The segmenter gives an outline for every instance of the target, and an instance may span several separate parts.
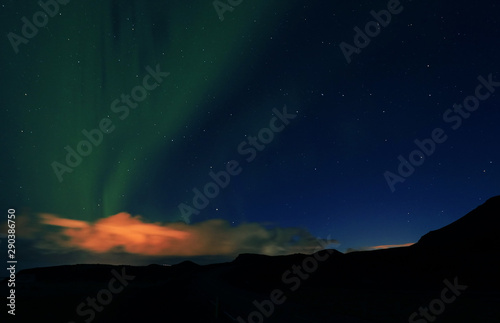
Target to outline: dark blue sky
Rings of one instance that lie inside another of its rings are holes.
[[[263,239],[253,251],[262,252],[280,246],[290,253],[289,242],[314,237],[337,240],[339,251],[416,242],[423,234],[450,223],[498,193],[500,154],[497,147],[500,81],[498,4],[494,1],[469,2],[371,1],[344,3],[317,1],[245,1],[219,16],[211,1],[103,1],[73,2],[50,9],[54,13],[33,37],[23,37],[23,16],[31,22],[40,5],[8,1],[2,6],[4,39],[1,45],[1,57],[4,133],[2,143],[2,207],[16,209],[19,216],[41,222],[20,235],[35,250],[43,254],[50,251],[104,253],[117,251],[140,256],[143,249],[126,248],[136,243],[81,228],[122,212],[142,216],[141,221],[185,232],[204,232],[211,237],[202,243],[253,246],[253,239]],[[226,170],[231,160],[238,162],[227,186],[218,189],[205,208],[183,218],[178,205],[193,207],[193,187],[202,190],[212,179],[208,173]],[[111,120],[98,145],[74,167],[67,164],[67,146],[76,151],[79,143],[86,138],[82,131],[98,128],[103,119]],[[225,232],[243,231],[217,241],[217,230],[206,229],[203,224],[222,218]],[[149,256],[202,256],[212,252],[205,249],[187,253],[158,251]],[[136,107],[120,101],[123,95],[142,96],[139,86],[151,87]],[[417,164],[411,175],[399,173],[400,156]],[[84,241],[115,240],[100,252]],[[249,232],[250,240],[234,241],[246,230],[263,230],[263,236]],[[420,156],[415,140],[426,142],[428,152]],[[288,113],[296,116],[283,123],[276,112],[283,114],[285,105]],[[224,252],[214,247],[213,255],[228,255],[241,250]],[[357,43],[361,48],[346,56],[341,47],[354,49]],[[387,183],[386,172],[392,172],[393,187]],[[392,10],[390,22],[381,10]],[[372,10],[382,18],[377,26]],[[375,36],[360,36],[357,30],[362,30]],[[256,222],[259,228],[239,227]],[[36,237],[48,244],[31,242]],[[256,156],[247,162],[253,148]],[[40,213],[52,215],[40,220]]]

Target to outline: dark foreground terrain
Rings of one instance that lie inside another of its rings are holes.
[[[277,322],[500,322],[500,239],[497,219],[500,214],[500,196],[491,199],[452,224],[423,236],[418,243],[410,247],[343,254],[335,250],[324,250],[312,255],[268,256],[245,254],[228,263],[201,266],[191,262],[185,262],[172,266],[151,265],[144,267],[100,265],[71,265],[23,270],[17,274],[16,318],[11,321],[26,322]],[[5,280],[2,284],[2,295],[7,295],[7,285]],[[5,304],[0,317],[6,316]]]

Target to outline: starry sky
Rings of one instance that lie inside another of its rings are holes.
[[[280,254],[311,251],[328,245],[343,252],[412,244],[427,232],[449,224],[499,192],[500,167],[499,134],[500,63],[498,5],[494,0],[441,2],[431,1],[231,1],[138,1],[62,1],[48,1],[45,10],[34,1],[2,1],[0,26],[5,38],[0,44],[2,83],[1,197],[2,209],[16,209],[19,253],[25,267],[71,263],[170,263],[186,257],[205,263],[231,258],[241,252]],[[7,230],[2,219],[2,235]]]

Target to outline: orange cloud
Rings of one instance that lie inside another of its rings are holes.
[[[233,228],[226,220],[214,219],[190,225],[183,223],[146,223],[141,216],[132,216],[127,213],[123,212],[106,218],[100,219],[93,223],[63,218],[50,214],[38,214],[40,224],[43,228],[39,230],[44,241],[37,246],[48,251],[87,250],[95,253],[120,252],[152,256],[187,256],[210,255],[234,255],[245,252],[258,253],[273,255],[295,253],[299,252],[310,253],[321,249],[317,239],[305,230],[296,228],[268,228],[256,223],[246,223]],[[323,244],[336,243],[335,239],[322,242]]]
[[[374,246],[355,248],[350,248],[346,250],[346,253],[358,251],[364,251],[377,250],[393,248],[402,247],[407,247],[412,245],[415,243],[407,243],[403,244],[398,244],[384,245]]]
[[[403,244],[397,244],[387,245],[383,245],[368,247],[369,250],[375,250],[384,249],[400,247],[407,247],[412,245],[415,243],[407,243]]]
[[[87,250],[100,253],[122,248],[125,252],[149,255],[167,254],[165,249],[173,250],[173,246],[178,245],[178,241],[186,240],[190,236],[189,232],[167,227],[152,223],[144,223],[140,217],[132,217],[127,213],[119,213],[110,217],[98,220],[96,223],[92,224],[82,221],[59,218],[55,215],[45,214],[40,215],[43,224],[47,224],[64,228],[62,234],[68,238],[65,244],[68,247],[76,247]]]

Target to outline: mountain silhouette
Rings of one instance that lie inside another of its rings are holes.
[[[412,246],[370,251],[343,253],[332,249],[319,251],[311,255],[299,254],[272,256],[253,254],[240,254],[231,262],[201,266],[188,260],[171,266],[158,265],[140,266],[72,265],[27,269],[18,273],[16,292],[16,319],[23,322],[33,321],[52,322],[321,322],[500,322],[500,261],[500,246],[496,219],[500,213],[500,195],[490,199],[458,220],[442,228],[428,233]],[[102,301],[95,309],[88,303],[90,297]],[[427,310],[428,317],[419,313],[420,309]]]
[[[500,206],[500,195],[489,199],[483,204],[456,221],[440,229],[427,233],[418,241],[417,246],[424,248],[426,247],[435,249],[437,248],[448,251],[459,248],[463,250],[475,251],[479,252],[482,250],[498,250],[500,243],[498,236],[498,229],[494,224],[498,221]]]

